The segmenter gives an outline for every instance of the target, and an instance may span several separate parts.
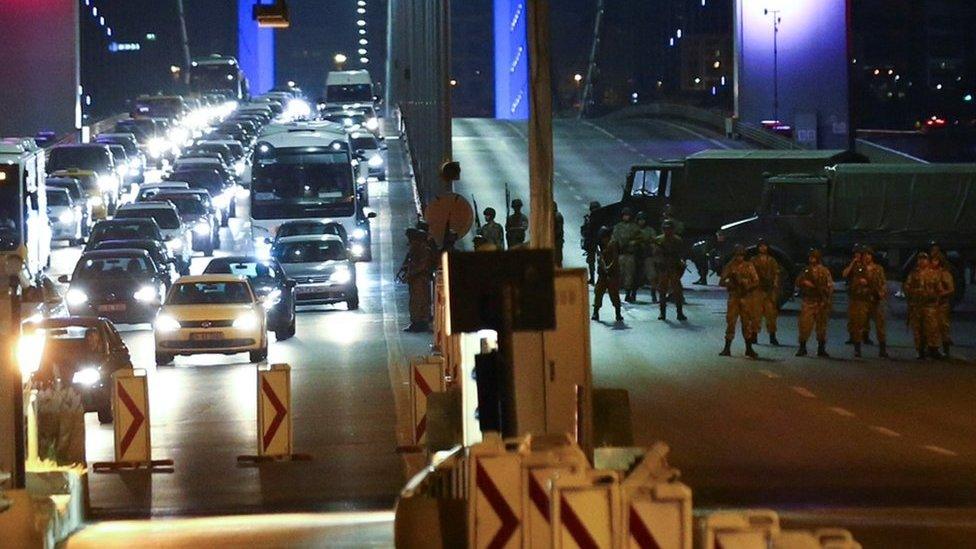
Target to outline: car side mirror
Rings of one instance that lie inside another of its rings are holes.
[[[57,279],[59,283],[66,284],[70,283],[70,276],[68,275],[60,275]]]
[[[366,216],[368,219],[372,219],[376,218],[378,214],[374,211],[369,211],[366,215]]]
[[[269,244],[269,245],[273,243],[271,238],[270,237],[266,237],[262,240],[264,240],[264,243]]]

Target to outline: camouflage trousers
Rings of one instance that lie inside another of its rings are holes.
[[[855,343],[862,343],[869,332],[871,322],[875,324],[876,335],[879,343],[886,343],[886,316],[883,302],[856,298],[850,301],[848,312],[849,319],[848,328],[850,339]]]
[[[827,328],[830,310],[829,303],[821,301],[803,300],[798,320],[799,336],[800,343],[806,343],[812,334],[815,330],[819,342],[826,342],[827,338]]]
[[[636,256],[632,254],[620,254],[618,260],[620,269],[621,283],[621,287],[625,290],[629,291],[636,288],[637,268]]]
[[[941,347],[945,341],[943,337],[944,329],[943,318],[938,304],[926,304],[924,305],[914,305],[909,307],[908,321],[916,348],[920,349],[924,347]]]
[[[609,298],[615,309],[619,309],[621,305],[620,294],[621,283],[619,277],[610,277],[600,276],[596,282],[594,290],[595,294],[593,307],[594,306],[595,311],[602,307],[604,294],[609,294]]]
[[[418,277],[408,280],[409,290],[409,304],[410,318],[411,322],[426,322],[430,321],[431,315],[431,284],[429,279],[425,277]]]
[[[738,322],[743,338],[747,341],[751,341],[757,336],[759,324],[759,313],[760,301],[758,292],[753,292],[743,296],[730,295],[727,302],[725,339],[730,341],[734,339],[736,325]]]
[[[776,334],[779,311],[779,293],[775,290],[759,290],[756,297],[757,303],[758,313],[756,333],[760,332],[764,321],[766,330],[772,337]]]

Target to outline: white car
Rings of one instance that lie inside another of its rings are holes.
[[[268,347],[265,309],[246,278],[231,275],[212,274],[182,277],[171,288],[154,324],[155,354],[156,364],[160,366],[170,364],[176,355],[249,353],[250,362],[260,362],[266,359]]]
[[[184,224],[176,207],[170,202],[145,201],[126,204],[117,209],[115,219],[147,218],[155,220],[164,239],[165,244],[172,254],[178,261],[181,274],[188,274],[193,253],[192,240],[192,230]]]

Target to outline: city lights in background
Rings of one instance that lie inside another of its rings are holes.
[[[356,0],[357,27],[360,38],[358,43],[360,47],[357,51],[359,55],[359,62],[363,65],[369,64],[369,53],[368,49],[369,41],[367,37],[367,25],[366,16],[367,0]]]

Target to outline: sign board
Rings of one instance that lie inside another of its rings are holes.
[[[411,364],[411,392],[413,427],[412,434],[414,443],[420,445],[426,442],[427,426],[427,404],[428,396],[434,392],[441,392],[445,391],[443,372],[445,362],[443,357],[424,357],[424,359],[416,361]]]
[[[290,367],[286,364],[275,364],[266,369],[258,369],[258,438],[259,456],[290,456],[292,452],[292,420],[290,410],[291,405],[290,396]]]
[[[151,461],[151,443],[149,421],[149,406],[147,378],[145,370],[124,369],[113,374],[113,390],[115,449],[115,461],[122,463],[145,463]]]

